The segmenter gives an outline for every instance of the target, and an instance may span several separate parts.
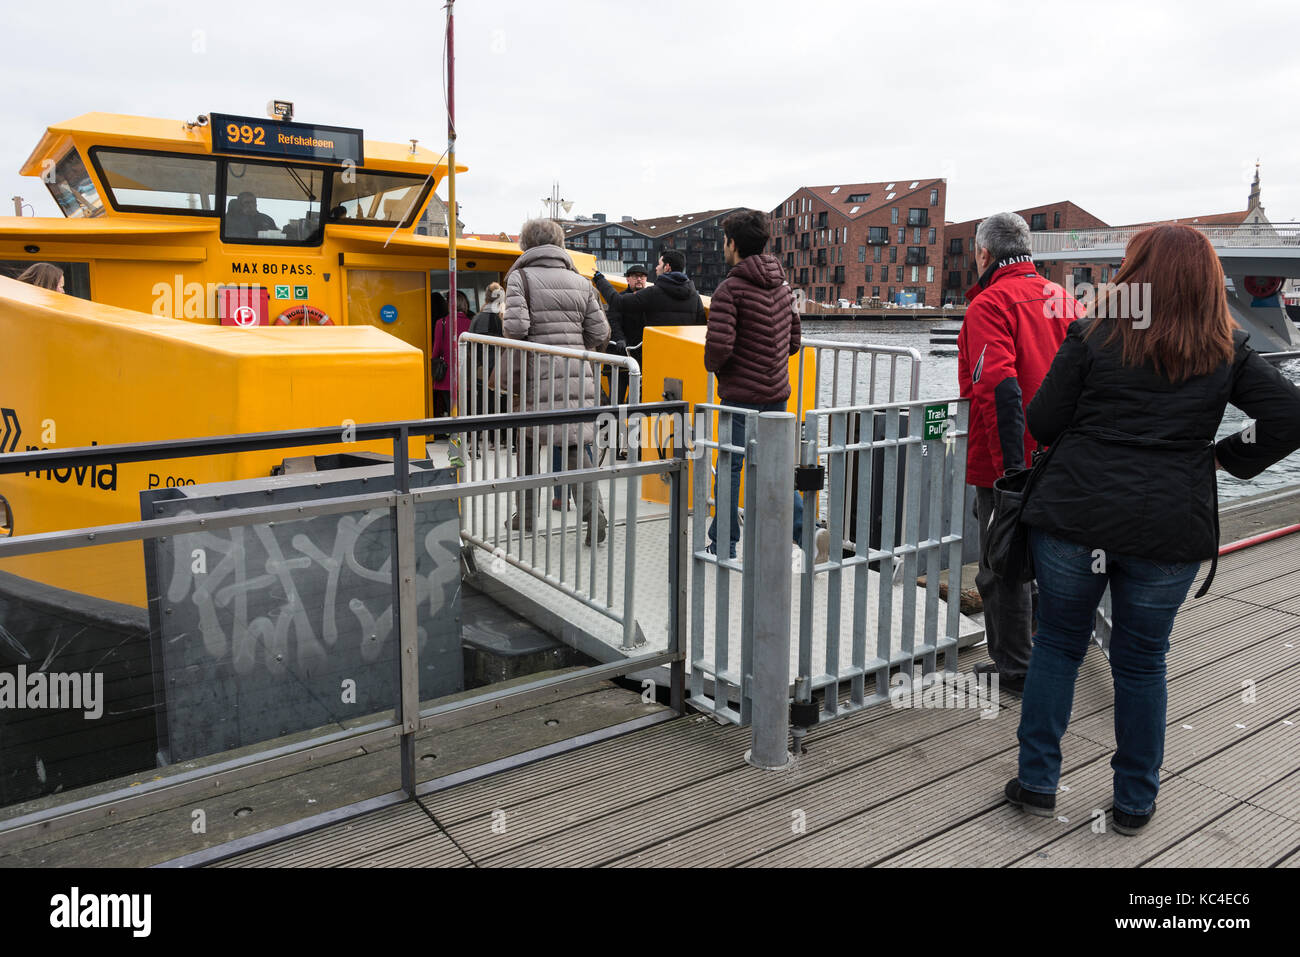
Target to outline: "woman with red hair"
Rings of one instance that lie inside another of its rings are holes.
[[[1163,756],[1167,695],[1165,663],[1173,622],[1202,561],[1218,555],[1216,467],[1249,479],[1300,447],[1300,390],[1250,348],[1228,311],[1222,267],[1208,238],[1189,226],[1161,225],[1134,235],[1113,284],[1103,285],[1085,318],[1073,323],[1026,415],[1032,436],[1052,450],[1023,508],[1038,582],[1038,626],[1023,695],[1018,777],[1007,783],[1006,798],[1028,812],[1053,816],[1061,762],[1060,741],[1068,725],[1077,673],[1091,638],[1097,606],[1109,582],[1114,613],[1109,652],[1114,688],[1113,826],[1127,836],[1143,828],[1154,813]],[[1215,444],[1214,439],[1228,402],[1256,418],[1254,425]]]

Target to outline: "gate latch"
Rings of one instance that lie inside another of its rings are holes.
[[[824,487],[825,479],[825,469],[821,466],[797,466],[795,470],[795,490],[800,491],[819,491]]]
[[[793,701],[790,706],[790,722],[793,727],[804,729],[817,725],[819,720],[819,710],[816,702],[801,703]]]

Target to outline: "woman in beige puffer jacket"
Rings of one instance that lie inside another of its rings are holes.
[[[543,219],[527,221],[521,229],[520,244],[525,251],[507,275],[504,333],[507,338],[595,352],[604,350],[611,330],[590,282],[579,274],[563,244],[563,234],[557,222]],[[523,381],[521,407],[526,410],[594,408],[597,403],[597,373],[593,365],[582,360],[530,354],[527,373]],[[554,444],[567,450],[568,469],[594,465],[589,455],[579,456],[594,443],[594,423],[554,429]],[[588,542],[604,541],[607,522],[596,484],[583,484],[583,520],[588,523]],[[521,474],[536,474],[535,453],[549,450],[550,429],[542,429],[538,438],[541,448],[533,449],[533,435],[526,433],[521,444]],[[524,496],[522,521],[527,530],[534,521],[536,493],[534,489]],[[518,513],[513,524],[518,528]]]

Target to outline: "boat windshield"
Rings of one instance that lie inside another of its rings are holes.
[[[42,178],[65,216],[69,218],[94,218],[105,214],[104,206],[80,156],[76,149],[70,149],[51,169],[42,172]]]
[[[226,205],[222,219],[222,238],[224,242],[245,243],[267,243],[287,245],[319,245],[321,236],[321,201],[325,173],[321,168],[249,161],[239,162],[227,160],[225,189]]]
[[[116,149],[96,148],[91,151],[92,162],[96,165],[114,208],[119,210],[169,213],[188,212],[217,216],[217,160],[212,158]]]
[[[395,226],[409,226],[422,206],[432,182],[431,177],[406,174],[344,169],[333,172],[330,222],[364,225]]]

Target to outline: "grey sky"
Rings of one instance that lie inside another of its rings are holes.
[[[1300,127],[1294,115],[1300,72],[1295,46],[1300,8],[1293,0],[1176,0],[898,4],[700,0],[633,5],[606,0],[460,0],[456,3],[458,158],[471,168],[457,183],[464,218],[470,231],[516,231],[557,179],[576,213],[651,216],[738,205],[772,208],[800,185],[945,176],[949,182],[947,218],[958,222],[994,211],[1070,199],[1112,224],[1244,209],[1254,159],[1262,159],[1265,209],[1273,221],[1300,220]],[[7,119],[0,159],[6,198],[20,192],[45,216],[57,211],[40,182],[16,174],[46,125],[95,110],[187,119],[210,110],[260,116],[272,97],[292,99],[300,121],[362,127],[368,138],[403,141],[412,137],[441,153],[446,141],[440,75],[444,15],[440,2],[369,1],[71,2],[52,7],[5,4]]]

